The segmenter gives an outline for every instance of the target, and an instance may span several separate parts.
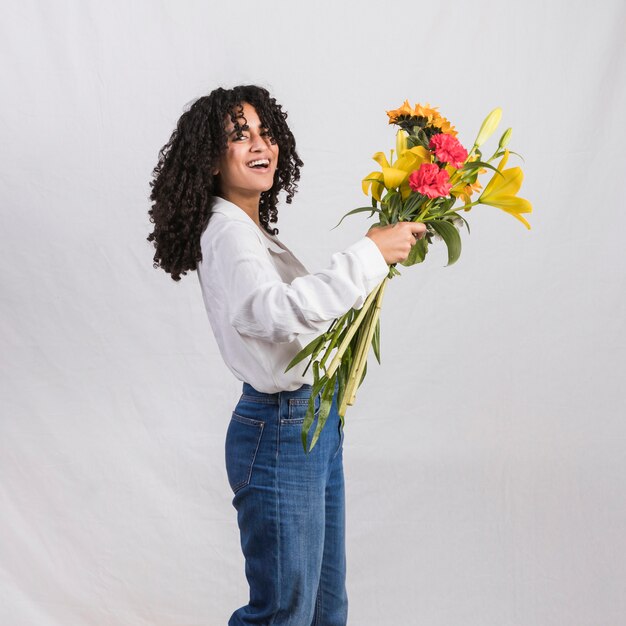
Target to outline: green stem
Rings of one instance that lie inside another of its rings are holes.
[[[477,200],[469,204],[463,205],[465,206],[454,208],[456,209],[452,212],[458,212],[456,211],[467,209],[480,203],[480,200]]]
[[[469,208],[476,205],[480,203],[480,199],[476,201],[465,205],[460,207],[456,207],[440,215],[433,216],[424,218],[423,222],[435,221],[440,220],[445,217],[456,213],[461,210]]]
[[[377,293],[380,288],[380,284],[378,287],[374,288],[365,301],[357,317],[350,325],[350,327],[338,349],[326,373],[327,378],[330,379],[333,375],[340,364],[344,353],[348,346],[352,338],[358,329],[366,314],[372,304]]]
[[[429,205],[431,205],[430,201],[427,201],[421,211],[416,218],[411,221],[417,222],[421,222],[425,220],[424,216],[427,214],[428,210],[432,207]]]
[[[385,279],[378,291],[374,307],[371,308],[367,323],[362,327],[363,338],[358,347],[357,355],[354,362],[349,385],[350,393],[347,397],[347,403],[351,405],[353,404],[366,362],[371,345],[377,322],[379,318],[385,286],[387,281]]]

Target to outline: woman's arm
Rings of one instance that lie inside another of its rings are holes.
[[[228,319],[240,334],[279,343],[292,341],[299,335],[325,330],[331,320],[344,314],[351,308],[360,308],[371,291],[388,274],[389,268],[376,243],[366,235],[341,252],[333,253],[329,268],[297,278],[289,284],[283,282],[252,225],[230,222],[213,235],[210,249],[212,271],[219,272],[228,296]]]

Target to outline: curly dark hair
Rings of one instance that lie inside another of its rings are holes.
[[[209,221],[216,196],[220,194],[220,176],[212,174],[221,156],[228,146],[224,123],[226,116],[230,117],[239,136],[242,128],[238,121],[243,115],[243,102],[255,107],[261,123],[267,128],[272,143],[277,143],[279,148],[278,161],[272,188],[260,194],[259,219],[263,228],[270,234],[278,234],[278,229],[269,226],[278,220],[277,200],[280,190],[286,191],[286,202],[290,204],[297,189],[297,182],[300,178],[300,168],[303,164],[296,151],[295,139],[286,122],[287,114],[265,88],[254,85],[241,85],[229,89],[217,88],[208,95],[197,98],[181,116],[168,142],[159,152],[159,161],[152,173],[150,200],[154,203],[148,213],[155,228],[146,239],[156,248],[153,266],[170,273],[173,280],[177,281],[190,270],[194,270],[202,259],[200,238]]]

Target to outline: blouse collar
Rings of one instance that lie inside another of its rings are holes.
[[[270,250],[277,253],[282,253],[288,250],[279,244],[275,236],[271,235],[258,226],[245,211],[235,204],[219,196],[215,196],[215,202],[211,211],[220,213],[230,219],[253,225],[256,230],[262,242]]]

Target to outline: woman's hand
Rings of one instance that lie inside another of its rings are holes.
[[[402,221],[392,225],[382,226],[374,226],[366,233],[377,245],[386,261],[389,265],[404,261],[408,256],[411,250],[412,245],[419,239],[423,237],[426,230],[425,224],[417,222],[412,222]]]

